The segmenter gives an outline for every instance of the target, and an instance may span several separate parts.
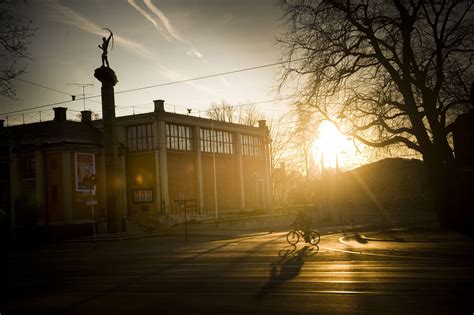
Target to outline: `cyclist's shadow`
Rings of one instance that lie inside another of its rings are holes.
[[[286,248],[281,250],[279,254],[281,258],[277,262],[272,263],[270,277],[267,282],[256,295],[257,299],[263,298],[264,296],[277,288],[285,282],[290,280],[298,276],[304,264],[305,257],[312,256],[318,252],[319,248],[318,246],[307,246],[307,245],[297,251],[297,247],[292,245],[290,249]]]

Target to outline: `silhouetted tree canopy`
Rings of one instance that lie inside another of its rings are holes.
[[[29,40],[33,35],[35,28],[32,27],[31,22],[25,22],[15,16],[15,12],[16,0],[0,0],[0,82],[0,95],[12,98],[16,97],[15,85],[11,81],[25,72],[25,66],[19,65],[19,61],[23,59],[28,59],[28,50]]]
[[[295,92],[299,98],[298,105],[312,108],[325,118],[338,124],[341,130],[367,145],[378,147],[402,145],[421,154],[432,178],[434,196],[445,194],[443,189],[446,183],[447,169],[452,164],[454,157],[450,139],[454,121],[459,114],[469,111],[472,107],[469,97],[473,76],[474,27],[473,22],[473,1],[434,1],[398,0],[350,1],[331,0],[321,1],[288,0],[280,2],[289,30],[279,41],[283,47],[286,64],[281,84],[298,82]]]
[[[219,121],[227,122],[246,125],[251,126],[256,126],[258,123],[258,121],[264,119],[264,115],[260,112],[258,110],[255,105],[251,104],[239,105],[235,106],[230,104],[225,101],[221,101],[221,103],[213,103],[207,113],[207,116],[211,119]]]

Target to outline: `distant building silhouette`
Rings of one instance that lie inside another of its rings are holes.
[[[116,118],[120,160],[126,171],[125,190],[119,201],[125,204],[126,216],[144,212],[156,217],[163,215],[180,213],[181,209],[175,201],[181,199],[192,200],[195,215],[214,214],[216,200],[218,212],[237,210],[265,208],[270,205],[269,182],[268,128],[263,120],[257,128],[166,112],[163,100],[156,100],[154,112]],[[49,233],[73,236],[89,234],[92,216],[87,201],[91,198],[90,191],[84,180],[89,174],[96,173],[97,183],[93,198],[97,199],[96,218],[103,219],[107,216],[104,197],[104,159],[102,139],[102,120],[91,121],[91,111],[82,111],[82,122],[66,121],[66,108],[57,107],[53,121],[6,127],[2,124],[0,128],[0,208],[4,209],[18,234],[24,229],[38,226]],[[98,226],[105,224],[106,220],[99,220]]]

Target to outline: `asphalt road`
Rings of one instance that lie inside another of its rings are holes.
[[[8,254],[8,269],[7,300],[0,307],[1,314],[172,314],[410,314],[474,314],[474,243],[468,239],[451,238],[447,235],[394,233],[381,235],[376,233],[324,235],[318,247],[301,244],[295,247],[287,245],[284,233],[261,233],[249,235],[219,236],[193,236],[186,243],[182,236],[165,236],[116,242],[84,243],[62,243],[35,248],[11,250]]]

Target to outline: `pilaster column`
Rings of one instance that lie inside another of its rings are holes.
[[[238,176],[240,192],[240,207],[242,210],[245,209],[246,205],[245,200],[245,184],[244,179],[243,160],[242,156],[241,139],[241,134],[236,132],[235,137],[236,137],[235,142],[235,149],[237,157],[238,171]]]
[[[106,180],[105,182],[106,174],[105,170],[106,166],[105,157],[103,153],[101,153],[97,155],[98,160],[97,164],[101,166],[100,167],[97,176],[100,179],[96,188],[96,193],[97,195],[99,191],[102,193],[100,193],[104,201],[106,201]],[[106,219],[108,217],[107,212],[107,207],[105,207],[104,215]]]
[[[164,211],[168,213],[169,205],[169,200],[168,177],[167,155],[166,140],[166,125],[165,121],[158,121],[158,126],[159,148],[159,158],[160,180],[161,196],[162,200],[161,203],[165,207]]]
[[[35,164],[35,181],[36,195],[35,200],[38,206],[40,206],[42,212],[41,214],[40,223],[47,223],[46,220],[47,219],[46,212],[47,211],[45,203],[45,165],[44,156],[43,151],[37,150],[34,152]]]
[[[18,160],[17,155],[10,151],[10,207],[11,211],[10,215],[11,227],[11,236],[12,240],[16,240],[16,207],[15,209],[16,201],[19,197],[19,179]]]
[[[71,160],[71,153],[68,149],[67,151],[62,151],[61,155],[62,157],[62,183],[63,199],[63,203],[64,223],[72,223],[72,189],[71,185],[72,181],[72,174],[71,167],[72,169]]]
[[[200,127],[196,126],[194,129],[194,147],[195,151],[196,171],[196,183],[198,200],[199,210],[201,214],[203,212],[204,204],[203,182],[202,167],[201,145],[200,136]]]
[[[264,131],[263,141],[262,145],[263,145],[265,164],[265,180],[266,188],[264,192],[266,196],[265,201],[266,199],[266,205],[267,209],[271,209],[272,207],[271,181],[271,175],[270,148],[271,141],[270,137],[270,133],[267,125],[265,120],[259,120],[259,128]]]
[[[159,135],[159,131],[158,122],[156,121],[152,123],[153,141],[154,160],[155,172],[155,193],[154,191],[155,197],[155,201],[156,209],[159,209],[160,214],[163,214],[164,209],[161,209],[161,204],[163,200],[161,192],[161,173],[160,164]]]

